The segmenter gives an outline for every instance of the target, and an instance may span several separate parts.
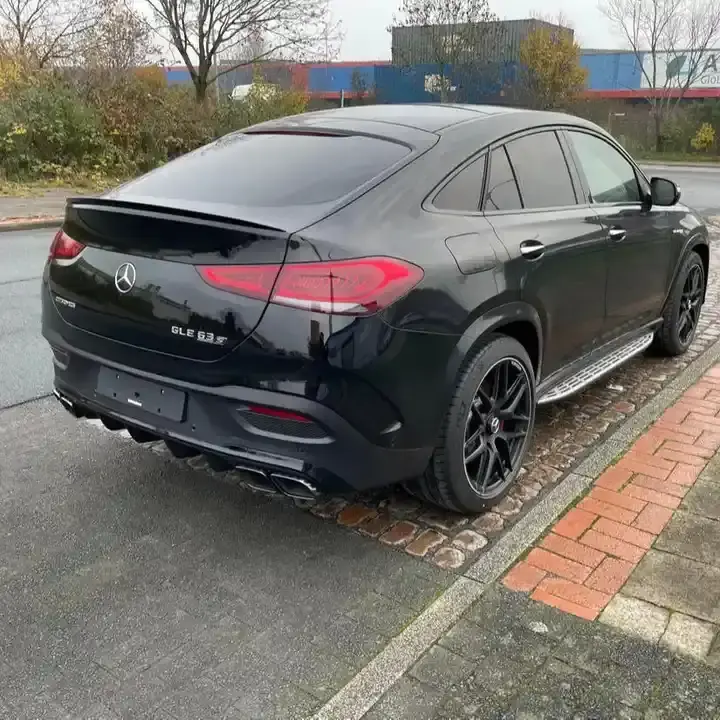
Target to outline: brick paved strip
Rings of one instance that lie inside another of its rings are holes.
[[[651,534],[659,535],[672,517],[673,511],[667,508],[651,504],[649,504],[640,514],[633,524],[634,526]]]
[[[583,509],[574,508],[564,515],[557,523],[554,528],[554,532],[558,534],[572,539],[576,539],[591,526],[598,516],[598,514],[581,510]]]
[[[585,585],[595,590],[599,591],[612,595],[616,594],[626,582],[635,566],[634,564],[620,559],[610,557],[606,557],[602,563],[592,574],[585,583]]]
[[[558,555],[541,548],[534,548],[527,557],[528,564],[552,574],[572,581],[582,582],[591,574],[591,568]]]
[[[656,537],[654,533],[631,527],[614,522],[605,518],[600,518],[593,529],[602,534],[635,545],[646,550],[651,547]]]
[[[547,574],[546,572],[521,561],[508,573],[504,580],[505,585],[510,589],[522,592],[528,592],[534,589],[544,579]]]
[[[606,469],[597,479],[587,496],[562,516],[547,535],[502,579],[505,586],[517,592],[530,593],[534,600],[589,620],[594,620],[620,590],[680,505],[683,498],[720,446],[720,363],[688,390],[638,439],[618,463]]]
[[[661,481],[641,475],[638,475],[633,478],[632,484],[636,487],[640,487],[652,490],[656,490],[666,494],[674,496],[678,498],[682,498],[687,494],[689,487],[684,485],[676,484],[671,482]]]
[[[551,533],[542,542],[542,547],[552,552],[579,563],[592,568],[596,567],[602,562],[605,557],[603,553],[564,537]]]

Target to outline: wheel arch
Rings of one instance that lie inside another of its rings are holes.
[[[536,381],[540,379],[543,353],[543,329],[539,313],[530,305],[523,302],[512,302],[492,309],[475,319],[458,340],[446,369],[446,385],[451,393],[462,369],[475,354],[478,347],[486,337],[494,333],[501,334],[514,338],[524,347],[530,357]]]
[[[673,287],[686,259],[691,252],[695,252],[700,258],[703,264],[705,276],[705,294],[706,296],[709,273],[710,250],[708,241],[706,237],[700,234],[696,234],[688,239],[679,255],[672,273],[671,279],[666,292],[665,302],[662,307],[666,306],[671,296]],[[704,295],[703,302],[706,299]]]
[[[705,302],[709,277],[710,251],[708,243],[702,240],[697,240],[688,250],[688,252],[696,252],[699,256],[703,264],[705,279],[705,284],[703,298],[703,302]]]

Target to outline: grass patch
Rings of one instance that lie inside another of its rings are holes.
[[[720,163],[720,156],[703,153],[660,152],[646,151],[639,151],[633,154],[637,160],[646,161],[651,161],[660,163],[669,162],[702,163]]]
[[[50,192],[62,191],[69,196],[74,194],[97,193],[108,190],[124,182],[128,178],[119,178],[91,175],[77,175],[70,181],[64,178],[21,181],[0,180],[0,197],[40,197]]]

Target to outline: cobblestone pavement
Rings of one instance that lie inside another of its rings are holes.
[[[631,415],[720,336],[720,231],[712,243],[710,282],[697,336],[690,350],[682,357],[669,359],[646,356],[637,358],[577,396],[551,406],[541,406],[538,410],[533,446],[519,480],[508,496],[492,511],[470,519],[424,505],[409,496],[401,489],[382,491],[348,500],[333,498],[313,507],[309,511],[322,520],[340,525],[447,570],[460,570],[478,558],[502,532],[514,523],[596,445],[620,423]],[[231,473],[224,476],[226,481],[242,484],[242,473]],[[201,457],[189,461],[194,467],[207,469],[207,464]],[[159,454],[168,454],[161,442],[152,447]]]
[[[413,668],[364,716],[364,720],[641,720],[717,720],[720,716],[720,677],[718,670],[673,654],[669,649],[595,622],[587,621],[531,600],[527,595],[494,585],[453,628],[417,662]]]

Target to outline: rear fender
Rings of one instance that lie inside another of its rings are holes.
[[[536,372],[536,380],[540,379],[543,353],[543,336],[541,319],[538,313],[532,306],[519,301],[502,305],[492,309],[476,319],[465,331],[458,341],[448,361],[445,377],[445,383],[449,396],[452,396],[460,372],[464,366],[474,355],[477,347],[483,339],[494,332],[511,323],[522,322],[528,322],[534,327],[537,335],[538,349],[538,360]]]

